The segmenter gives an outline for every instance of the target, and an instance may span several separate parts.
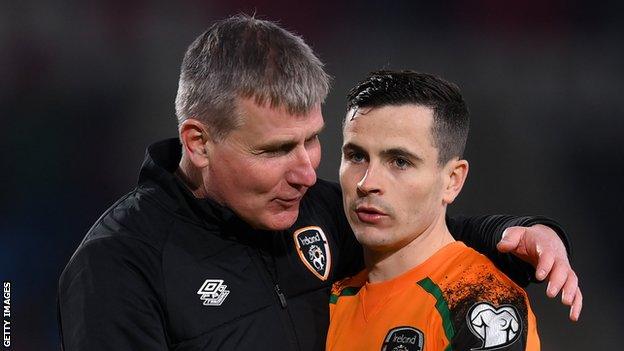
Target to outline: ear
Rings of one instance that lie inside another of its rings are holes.
[[[179,136],[183,149],[183,156],[197,168],[201,169],[207,167],[209,163],[209,152],[212,145],[212,139],[207,129],[203,123],[195,119],[189,118],[184,121],[179,127]]]
[[[468,160],[458,159],[452,159],[444,166],[444,172],[445,186],[443,190],[443,202],[447,205],[452,203],[459,194],[466,180],[469,168]]]

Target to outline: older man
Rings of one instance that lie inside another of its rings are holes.
[[[362,269],[361,251],[343,214],[340,190],[336,184],[317,179],[315,170],[321,160],[318,136],[324,126],[320,108],[328,90],[328,78],[320,62],[303,40],[270,22],[239,15],[216,23],[191,44],[183,60],[176,106],[179,124],[179,137],[149,146],[136,188],[113,205],[92,227],[64,270],[59,283],[59,315],[64,350],[322,350],[328,324],[327,302],[332,282]],[[563,244],[553,230],[542,225],[558,226],[544,217],[491,216],[448,220],[457,238],[496,256],[495,246],[507,226],[529,226],[510,230],[506,250],[512,250],[543,269],[542,278],[550,273],[555,295],[561,286],[576,291],[576,283]],[[515,265],[510,255],[496,261],[524,282],[534,271]],[[545,248],[538,256],[537,246]]]

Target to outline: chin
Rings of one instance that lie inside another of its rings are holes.
[[[266,218],[260,224],[260,229],[277,231],[281,230],[285,230],[291,227],[296,221],[298,217],[299,211],[298,207],[291,209],[283,210],[277,213],[271,213],[267,214]]]
[[[389,245],[392,238],[388,233],[377,228],[366,227],[362,228],[353,228],[356,238],[360,244],[369,249],[375,250],[379,249],[383,249]]]

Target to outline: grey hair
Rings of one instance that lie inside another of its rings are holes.
[[[237,111],[237,98],[252,98],[260,105],[269,104],[272,108],[285,107],[290,114],[306,114],[316,105],[324,102],[329,90],[330,78],[323,68],[323,64],[302,38],[280,27],[275,23],[245,15],[238,15],[217,22],[195,39],[186,52],[182,63],[178,90],[175,103],[176,113],[179,125],[189,118],[195,118],[206,124],[213,138],[221,139],[242,123],[241,117]]]

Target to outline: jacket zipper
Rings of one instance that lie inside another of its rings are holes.
[[[299,344],[299,340],[297,336],[295,325],[289,311],[286,297],[282,291],[277,281],[277,274],[275,264],[275,260],[272,255],[263,253],[260,248],[255,248],[255,254],[264,268],[265,276],[271,284],[278,300],[282,311],[282,317],[285,328],[289,329],[293,341],[293,345],[296,350],[301,350],[301,346]]]
[[[279,286],[280,285],[276,283],[274,286],[275,291],[280,301],[281,306],[283,309],[287,308],[287,303],[286,299]]]

